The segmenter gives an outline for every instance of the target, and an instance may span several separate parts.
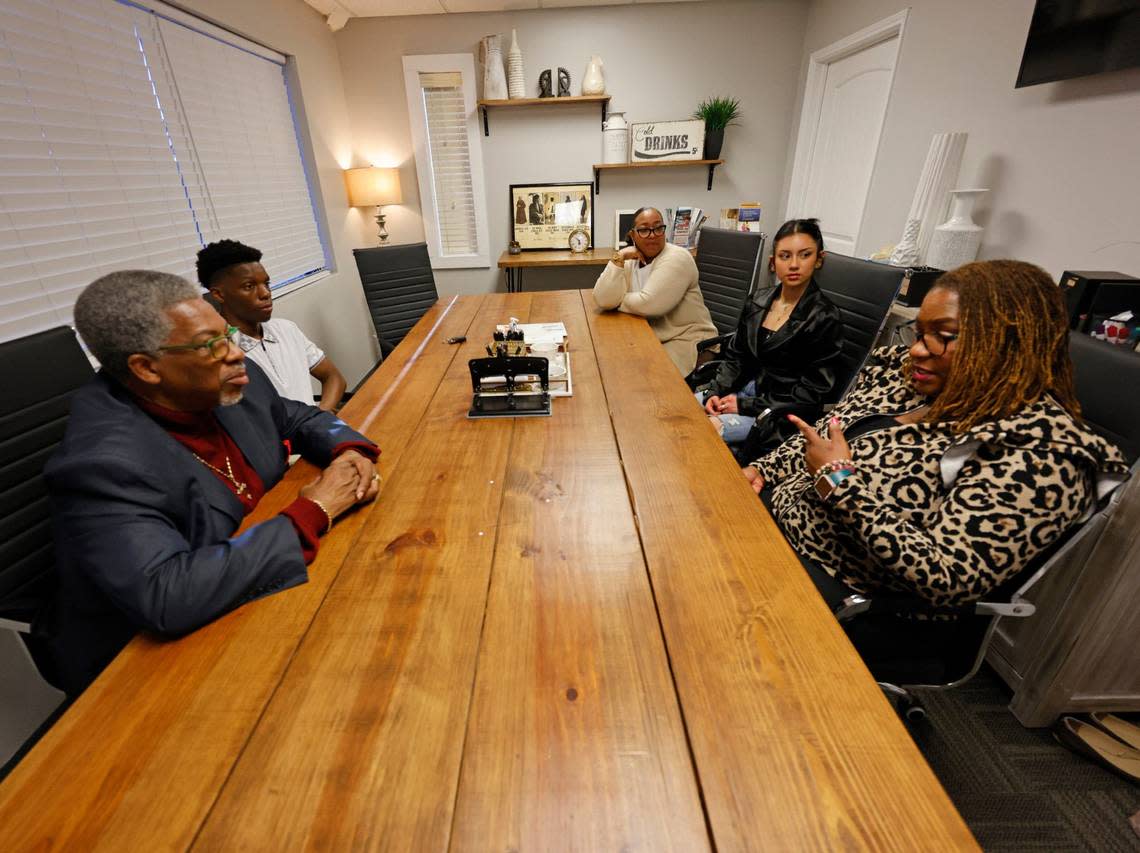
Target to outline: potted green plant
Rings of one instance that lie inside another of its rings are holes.
[[[702,101],[691,117],[705,121],[704,159],[715,159],[719,158],[723,143],[724,129],[735,122],[741,115],[739,99],[726,97],[712,97]]]

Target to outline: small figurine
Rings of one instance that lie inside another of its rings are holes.
[[[558,97],[566,97],[571,95],[570,88],[571,80],[569,72],[564,67],[558,67]]]
[[[539,98],[546,98],[553,97],[552,88],[552,73],[549,68],[540,73],[539,82]]]
[[[514,255],[521,254],[521,246],[519,242],[513,240],[509,242],[508,249],[508,254]]]

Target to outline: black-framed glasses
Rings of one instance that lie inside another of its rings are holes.
[[[160,352],[199,350],[205,349],[214,360],[221,360],[228,354],[230,345],[236,345],[238,328],[233,326],[227,326],[226,331],[222,334],[198,343],[162,346],[157,348]]]
[[[633,229],[636,234],[643,238],[647,238],[651,236],[660,236],[666,233],[666,225],[662,224],[654,227],[643,226]]]
[[[901,343],[909,347],[913,345],[921,337],[925,349],[933,356],[938,357],[945,353],[949,345],[960,338],[958,333],[929,331],[919,334],[913,320],[896,328],[895,333]]]

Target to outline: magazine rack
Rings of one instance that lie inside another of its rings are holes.
[[[473,394],[472,405],[468,413],[468,418],[551,416],[551,398],[549,388],[549,360],[545,357],[524,356],[526,357],[503,355],[469,360]]]

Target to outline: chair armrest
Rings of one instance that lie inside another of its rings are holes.
[[[728,340],[733,335],[730,333],[700,341],[695,345],[698,353],[717,345],[722,344]]]

